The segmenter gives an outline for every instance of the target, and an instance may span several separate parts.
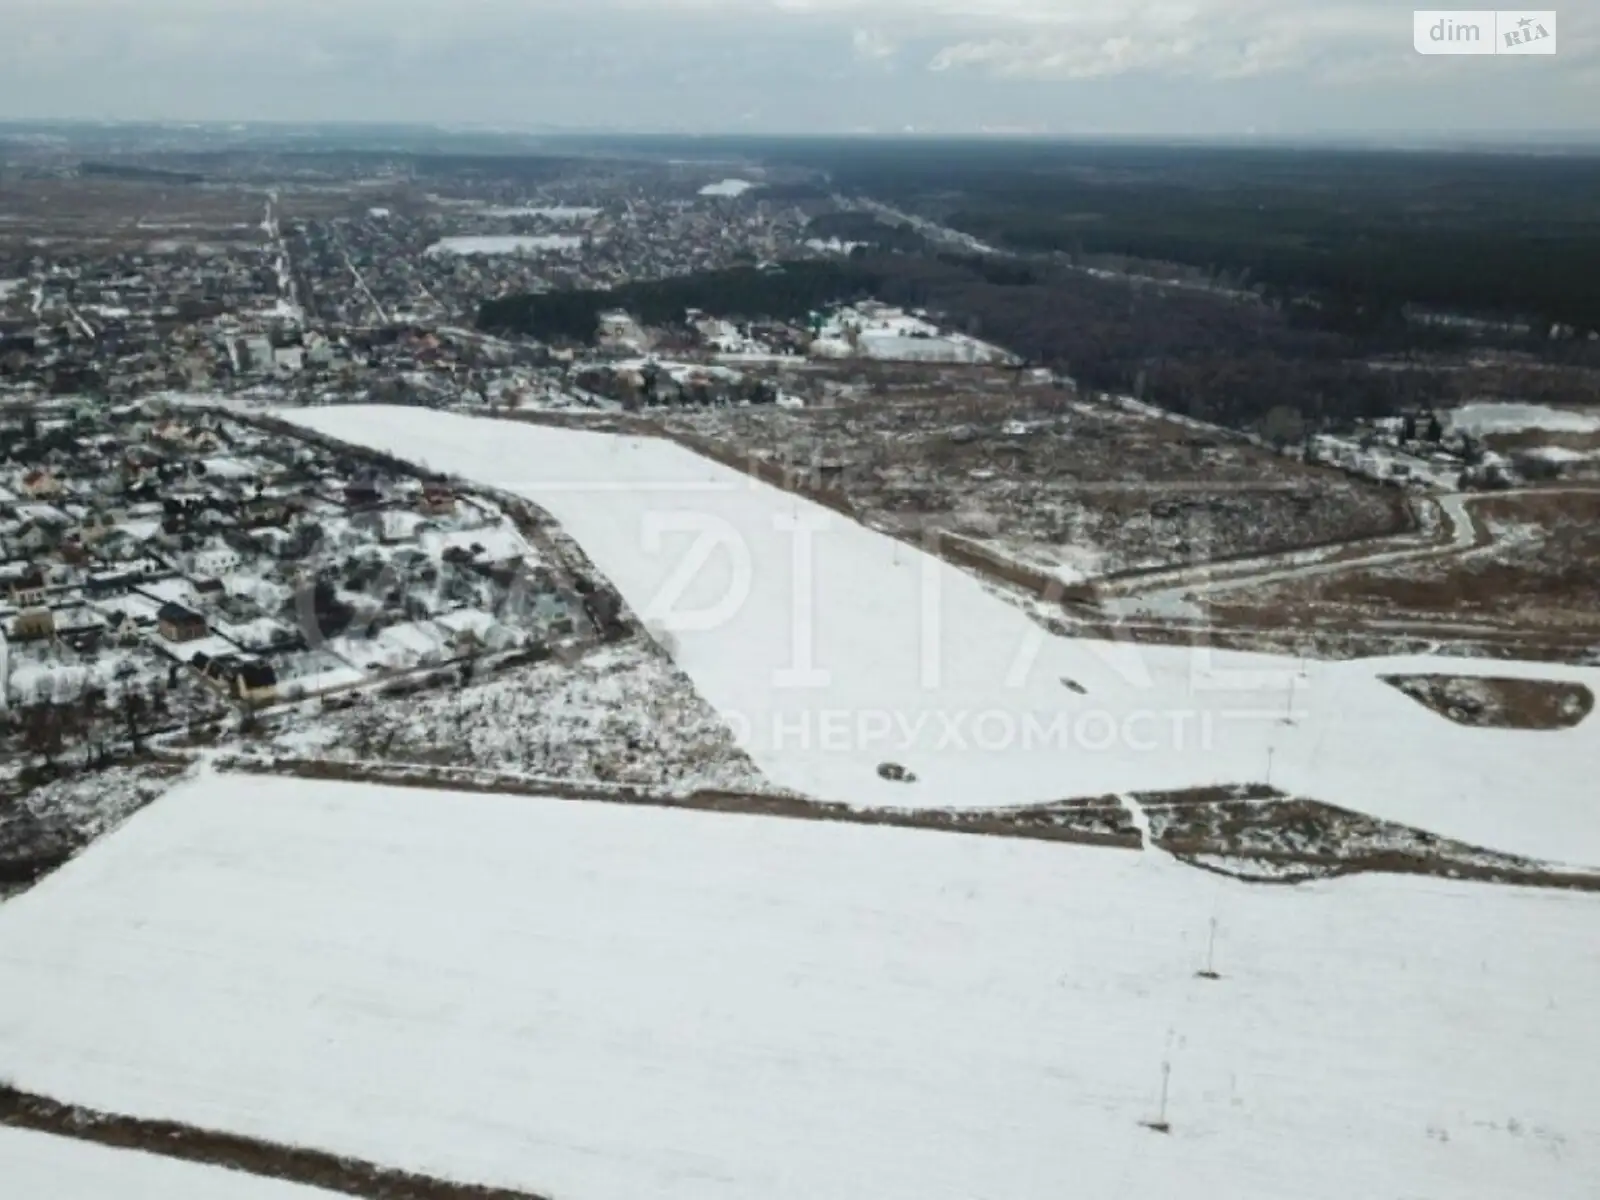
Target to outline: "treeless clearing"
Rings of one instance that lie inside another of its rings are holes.
[[[1402,496],[1333,471],[1284,458],[1220,429],[1078,397],[1073,392],[1046,386],[1019,387],[975,374],[959,388],[948,382],[926,393],[906,387],[865,401],[793,411],[749,408],[654,413],[668,434],[698,438],[737,458],[757,458],[813,476],[846,498],[860,520],[904,537],[936,531],[961,537],[1005,558],[1071,583],[1131,570],[1167,567],[1398,533],[1412,524]]]

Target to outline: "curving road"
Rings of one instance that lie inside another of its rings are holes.
[[[1477,520],[1473,510],[1484,501],[1519,497],[1600,493],[1594,486],[1574,485],[1478,493],[1454,493],[1423,498],[1434,507],[1435,518],[1424,521],[1425,533],[1374,543],[1367,552],[1350,555],[1350,545],[1326,547],[1311,551],[1292,551],[1229,564],[1201,564],[1118,581],[1099,590],[1102,602],[1109,611],[1123,615],[1169,616],[1191,610],[1196,617],[1203,615],[1193,602],[1202,597],[1291,581],[1458,555],[1492,544],[1493,534]]]

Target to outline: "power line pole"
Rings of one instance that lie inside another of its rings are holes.
[[[1214,953],[1218,921],[1214,915],[1210,921],[1207,955],[1205,968],[1196,974],[1200,978],[1213,981],[1220,980],[1220,976],[1214,969]]]

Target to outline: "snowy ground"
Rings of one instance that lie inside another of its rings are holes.
[[[332,1193],[203,1165],[177,1161],[138,1152],[108,1148],[71,1139],[0,1127],[0,1169],[8,1194],[23,1200],[192,1200],[333,1200]]]
[[[413,696],[369,699],[349,709],[324,714],[279,733],[272,747],[285,754],[355,760],[472,767],[543,778],[628,784],[657,791],[767,790],[768,786],[715,713],[695,693],[688,679],[650,646],[637,642],[599,648],[572,663],[560,660],[513,669],[462,688],[439,688]]]
[[[496,218],[508,218],[523,217],[540,218],[552,221],[584,221],[599,216],[603,210],[595,207],[583,206],[515,206],[511,207],[494,207],[483,210],[483,215]]]
[[[1571,433],[1600,433],[1600,413],[1556,408],[1538,404],[1503,402],[1479,402],[1461,406],[1446,414],[1449,428],[1478,436],[1534,430]]]
[[[962,836],[535,800],[214,775],[177,790],[0,913],[0,1072],[21,1088],[100,1109],[219,1128],[437,1176],[523,1188],[568,1200],[1054,1199],[1064,1195],[1247,1200],[1350,1200],[1351,1196],[1588,1199],[1600,1169],[1593,1082],[1600,961],[1591,952],[1600,903],[1595,897],[1396,878],[1260,890],[1180,868],[1163,857]],[[1153,1133],[1164,1059],[1171,1065],[1170,1136]],[[1198,980],[1214,915],[1218,982]]]
[[[734,178],[730,178],[706,185],[700,189],[699,194],[706,197],[731,198],[736,198],[758,186],[750,181]]]
[[[1558,862],[1600,866],[1600,835],[1590,781],[1600,769],[1600,737],[1592,723],[1560,733],[1465,729],[1415,704],[1382,681],[1382,674],[1429,672],[1434,659],[1307,663],[1274,656],[1052,637],[974,578],[848,520],[664,441],[475,419],[424,409],[329,408],[284,411],[285,419],[526,495],[553,514],[643,618],[675,629],[676,660],[772,782],[819,799],[884,806],[969,808],[1043,802],[1128,791],[1164,791],[1216,784],[1260,783],[1483,847]],[[1539,664],[1452,662],[1452,670],[1570,680],[1600,689],[1600,670]],[[900,763],[918,776],[912,785],[879,777],[884,762]]]
[[[582,238],[566,235],[499,235],[446,237],[428,247],[425,253],[429,255],[490,255],[549,252],[576,249],[582,245]]]

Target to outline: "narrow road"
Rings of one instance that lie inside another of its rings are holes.
[[[1485,499],[1595,490],[1585,487],[1546,489],[1525,489],[1492,493],[1453,493],[1426,499],[1437,508],[1438,522],[1430,522],[1436,532],[1375,543],[1367,552],[1349,555],[1349,546],[1332,546],[1313,551],[1290,551],[1243,562],[1220,565],[1200,564],[1146,577],[1122,580],[1101,590],[1116,612],[1165,612],[1197,598],[1280,583],[1462,554],[1490,544],[1492,537],[1477,521],[1472,510]]]
[[[1158,637],[1170,631],[1250,633],[1252,626],[1233,617],[1220,624],[1202,601],[1291,582],[1432,561],[1441,562],[1494,547],[1497,536],[1479,520],[1477,511],[1486,501],[1558,495],[1600,495],[1597,486],[1577,484],[1486,493],[1455,493],[1427,498],[1437,514],[1422,534],[1370,543],[1364,551],[1353,553],[1350,545],[1272,555],[1243,562],[1198,565],[1114,581],[1096,590],[1102,608],[1126,634]],[[1445,622],[1421,613],[1413,618],[1402,612],[1375,621],[1345,614],[1349,633],[1438,638],[1460,645],[1473,644],[1486,649],[1511,645],[1528,649],[1533,630],[1486,623]],[[1589,640],[1577,635],[1540,643],[1563,654],[1578,654]]]
[[[1155,847],[1155,840],[1147,811],[1131,794],[1118,794],[1117,799],[1127,813],[1130,821],[1138,831],[1142,850],[1149,851]]]
[[[274,266],[278,281],[280,310],[303,324],[305,320],[305,310],[298,297],[292,267],[292,262],[287,245],[282,235],[276,208],[278,194],[274,192],[268,195],[265,212],[261,227],[271,244],[272,252],[275,256]]]
[[[335,231],[335,236],[338,241],[340,252],[359,289],[365,296],[369,304],[377,315],[381,325],[387,325],[390,321],[389,315],[378,301],[351,258],[343,236]]]

